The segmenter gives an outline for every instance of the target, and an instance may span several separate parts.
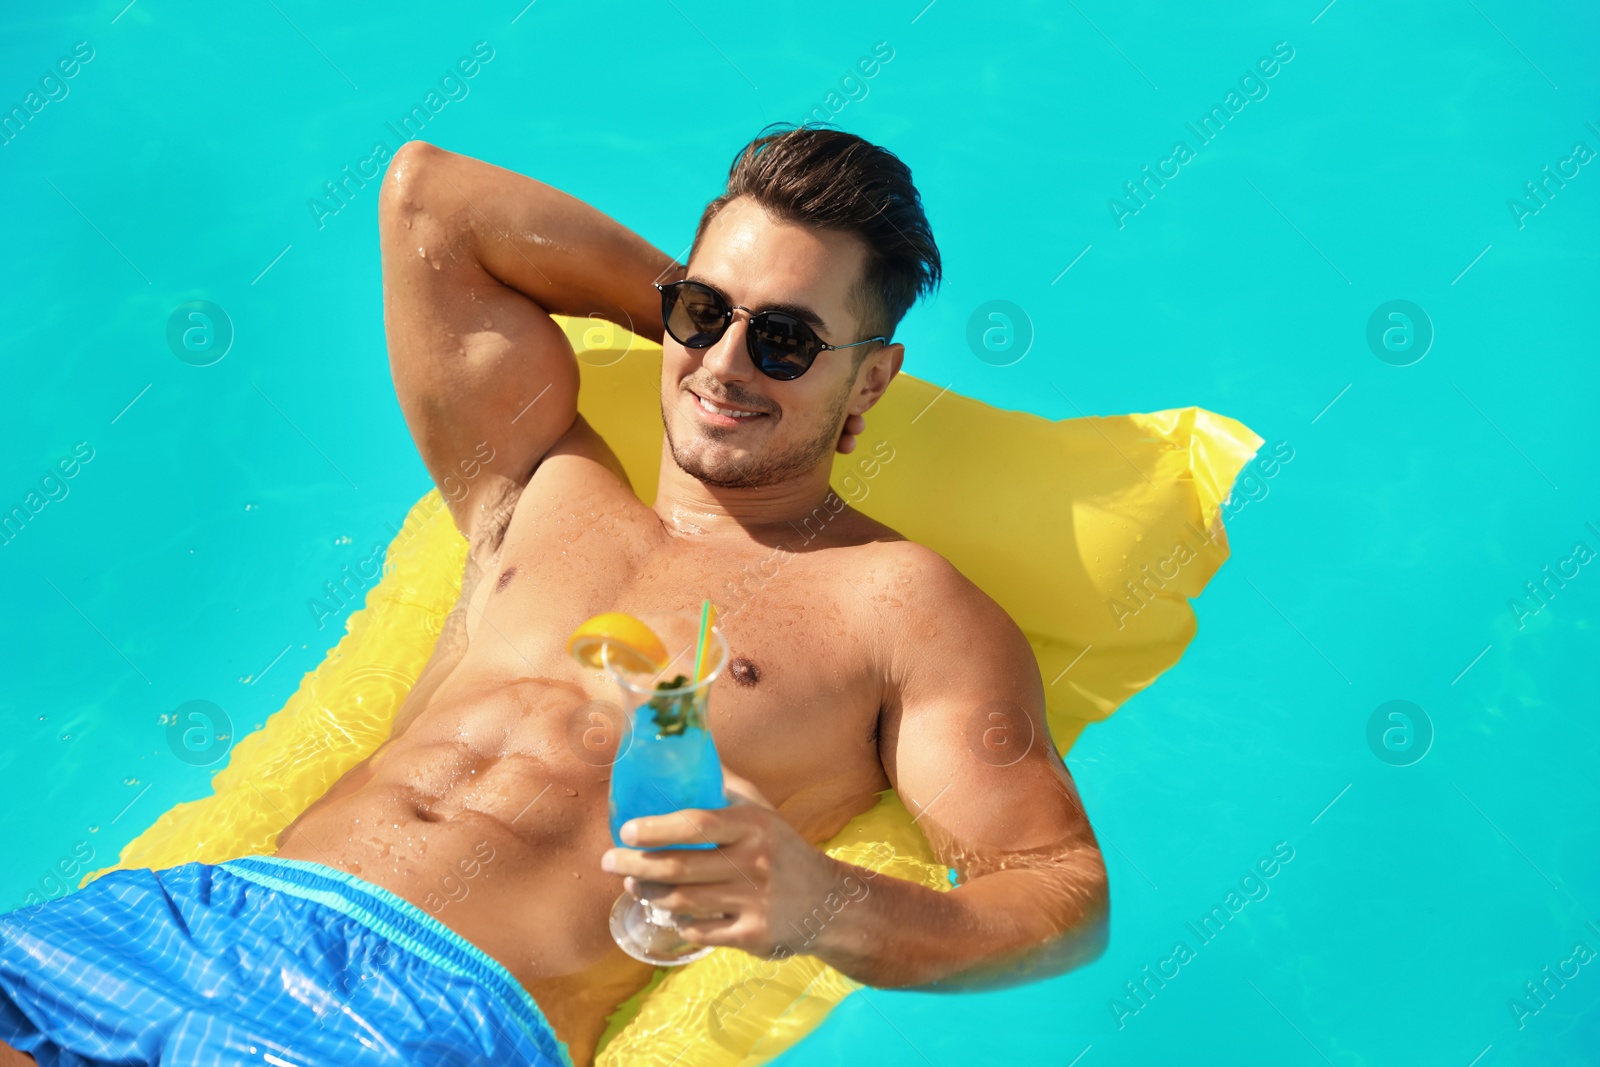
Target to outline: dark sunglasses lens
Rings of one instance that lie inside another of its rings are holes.
[[[780,380],[791,380],[799,377],[809,369],[819,352],[819,339],[809,325],[785,313],[769,312],[752,319],[750,336],[759,368],[770,377]]]
[[[724,330],[728,321],[728,307],[715,292],[700,286],[685,284],[663,290],[663,320],[668,332],[680,343],[692,348],[706,347],[714,343]]]

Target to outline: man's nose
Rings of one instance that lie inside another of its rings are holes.
[[[748,331],[750,327],[748,317],[737,312],[724,335],[716,343],[703,351],[702,365],[721,381],[751,381],[756,372],[748,352]]]

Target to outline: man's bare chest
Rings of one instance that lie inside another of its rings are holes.
[[[537,492],[520,500],[492,568],[480,581],[468,612],[469,660],[477,669],[512,677],[554,675],[591,688],[590,699],[606,701],[617,696],[565,657],[566,638],[579,623],[600,612],[695,611],[704,597],[713,600],[730,647],[729,664],[713,689],[709,722],[723,763],[754,782],[802,828],[831,833],[842,802],[855,809],[886,784],[877,747],[878,717],[885,691],[884,636],[859,588],[879,577],[859,572],[870,549],[817,551],[798,530],[793,538],[753,540],[665,537],[657,515],[619,485],[620,494]]]

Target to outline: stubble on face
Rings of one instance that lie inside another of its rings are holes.
[[[730,454],[732,446],[724,444],[744,432],[739,428],[696,424],[693,438],[682,442],[675,436],[664,398],[662,404],[664,432],[674,461],[681,470],[707,485],[720,488],[756,488],[779,484],[804,476],[832,457],[837,446],[851,390],[847,387],[841,391],[810,437],[787,445],[769,445],[754,455],[736,460]]]

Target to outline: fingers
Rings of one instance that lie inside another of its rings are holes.
[[[649,882],[675,884],[701,884],[727,882],[737,873],[726,856],[711,850],[674,850],[647,852],[613,848],[602,855],[602,870]]]
[[[738,915],[726,918],[705,918],[689,917],[675,918],[673,926],[684,939],[696,944],[722,946],[742,946],[747,939],[751,924]]]
[[[736,809],[709,810],[701,809],[686,809],[664,815],[639,817],[625,822],[620,829],[623,842],[631,847],[654,849],[690,844],[697,845],[711,844],[716,845],[734,844],[748,836],[750,828],[746,817]]]

